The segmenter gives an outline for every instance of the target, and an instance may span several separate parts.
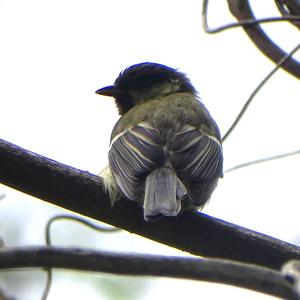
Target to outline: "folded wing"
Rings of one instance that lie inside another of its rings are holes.
[[[154,194],[159,192],[164,187],[160,186],[155,192],[150,189],[150,182],[153,189],[157,184],[152,182],[159,182],[158,178],[161,178],[161,174],[169,174],[166,182],[173,183],[166,185],[175,197],[171,205],[165,204],[161,204],[162,210],[167,214],[177,214],[179,206],[178,200],[179,194],[184,197],[186,188],[193,206],[198,207],[203,206],[208,199],[215,188],[219,177],[222,177],[222,165],[223,161],[221,144],[215,137],[211,136],[192,126],[186,125],[171,137],[171,143],[165,143],[161,138],[158,130],[145,121],[116,136],[112,141],[109,153],[109,161],[111,170],[118,186],[126,197],[143,205],[144,201],[145,184],[148,175],[152,173],[149,178],[157,178],[154,181],[148,179],[147,195],[152,195],[153,201],[149,198],[146,204],[152,212],[156,212],[161,209],[157,203],[161,198]],[[153,171],[162,167],[166,167],[174,170],[174,174],[170,174],[165,170],[158,172],[156,177],[153,176]],[[173,192],[180,187],[181,193]]]

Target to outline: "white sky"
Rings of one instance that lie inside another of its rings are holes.
[[[191,0],[182,1],[170,0],[159,1],[117,0],[62,0],[0,0],[0,96],[1,102],[0,137],[23,147],[61,162],[97,174],[106,164],[110,132],[118,117],[112,100],[94,94],[96,89],[112,83],[121,70],[132,64],[147,61],[162,63],[186,72],[200,93],[203,101],[219,125],[220,131],[224,134],[251,92],[265,75],[273,68],[273,64],[259,52],[239,28],[215,35],[206,35],[201,28],[201,1]],[[228,174],[220,183],[204,213],[259,231],[290,242],[299,241],[299,171],[300,167],[299,155],[290,158],[245,169]],[[224,144],[225,168],[247,161],[299,149],[299,124],[300,94],[299,81],[286,73],[280,70],[263,89],[256,98],[239,126]],[[8,198],[0,202],[0,235],[9,228],[19,231],[21,225],[13,220],[22,219],[22,244],[43,243],[43,227],[47,219],[56,212],[54,207],[2,187]],[[212,299],[222,293],[222,297],[253,299],[253,293],[244,290],[180,281],[160,280],[154,280],[154,288],[148,288],[145,300],[152,299],[165,288],[166,293],[175,300],[187,295],[186,291],[196,289],[201,296],[209,294]],[[274,39],[287,50],[291,50],[299,41],[299,32],[288,24],[278,23],[264,26]],[[211,26],[235,20],[227,14],[226,2],[215,0],[210,11],[210,22]],[[124,235],[124,239],[130,240],[127,250],[136,249],[168,254],[167,250],[149,241],[144,244],[138,239]],[[77,285],[72,285],[72,299],[81,299],[83,294],[91,300],[103,298],[93,292],[92,286],[84,286],[79,279]],[[273,1],[252,1],[259,16],[272,16],[277,14]],[[64,299],[64,286],[68,287],[67,279],[62,279],[53,289],[49,299]],[[95,246],[94,240],[102,238],[77,226],[77,230],[70,229],[66,234],[71,243],[77,233],[82,232],[94,239],[89,247]],[[61,243],[66,239],[64,227],[54,234]],[[104,237],[109,243],[123,250],[119,243],[119,238]],[[16,239],[9,234],[3,237],[7,245],[13,245]],[[22,299],[39,299],[39,291],[27,297],[22,294]],[[269,299],[264,294],[254,299]],[[300,52],[295,57],[300,58]]]

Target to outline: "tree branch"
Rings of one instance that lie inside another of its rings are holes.
[[[135,275],[154,276],[178,278],[198,280],[229,284],[281,297],[285,299],[298,299],[291,283],[284,279],[281,273],[269,269],[247,264],[243,264],[230,261],[214,259],[204,259],[185,257],[175,257],[151,255],[114,253],[102,251],[85,250],[76,248],[40,247],[23,247],[21,248],[8,248],[0,250],[0,269],[8,269],[25,267],[58,268],[87,271],[92,271],[124,275]]]
[[[280,269],[281,265],[291,259],[300,259],[300,249],[293,245],[221,220],[196,212],[185,212],[179,218],[167,217],[152,223],[145,222],[143,218],[143,211],[132,201],[121,199],[112,209],[109,200],[103,190],[101,178],[91,174],[62,164],[50,159],[26,150],[0,139],[0,182],[18,190],[48,202],[81,214],[126,230],[193,254],[202,256],[223,258],[267,266],[276,269]]]
[[[286,53],[271,40],[263,30],[259,24],[253,24],[248,26],[246,25],[242,27],[246,33],[252,41],[259,49],[263,53],[268,57],[276,64],[288,54]],[[246,20],[256,19],[247,0],[227,0],[229,8],[234,17],[239,21],[242,22]],[[300,63],[295,59],[291,59],[282,64],[282,68],[291,74],[300,79]]]
[[[300,15],[298,14],[291,15],[289,14],[285,14],[284,16],[280,17],[271,17],[256,19],[245,19],[245,20],[233,23],[227,23],[227,24],[212,28],[208,26],[208,0],[203,0],[202,9],[202,26],[204,30],[206,33],[213,34],[221,32],[229,29],[246,26],[261,24],[263,23],[280,22],[286,21],[297,22],[300,20]],[[286,1],[284,0],[274,0],[277,1]],[[233,5],[237,4],[235,2]]]
[[[300,2],[297,0],[275,0],[275,3],[278,9],[283,16],[287,16],[296,15],[300,16]],[[290,22],[294,25],[299,29],[300,29],[300,21],[295,20],[295,21]]]

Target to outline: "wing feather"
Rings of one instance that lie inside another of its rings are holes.
[[[177,172],[180,178],[189,183],[189,192],[191,199],[195,206],[201,206],[209,199],[211,194],[215,188],[218,180],[222,175],[222,167],[223,161],[222,148],[220,142],[215,138],[203,133],[200,129],[190,127],[176,136],[175,141],[176,148],[173,154],[173,165]]]
[[[130,199],[140,201],[143,194],[144,184],[146,175],[148,174],[161,165],[164,159],[164,152],[162,147],[159,143],[159,135],[158,131],[147,123],[143,122],[136,126],[129,129],[112,141],[109,153],[109,161],[110,167],[118,185],[124,194]]]
[[[163,166],[166,162],[172,166],[180,180],[187,185],[192,202],[195,206],[199,206],[203,204],[208,200],[216,185],[219,177],[222,177],[222,148],[220,142],[214,137],[207,135],[197,128],[189,125],[184,126],[172,137],[172,141],[167,143],[161,140],[161,136],[159,131],[146,122],[142,122],[137,125],[127,130],[112,140],[109,155],[109,161],[111,170],[119,187],[127,198],[140,202],[143,201],[146,177],[154,170]]]

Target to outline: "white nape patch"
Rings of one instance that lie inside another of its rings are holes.
[[[104,188],[105,190],[109,195],[112,205],[117,201],[119,200],[120,196],[116,182],[110,169],[109,166],[107,166],[99,173],[100,177],[102,177],[104,185]]]

